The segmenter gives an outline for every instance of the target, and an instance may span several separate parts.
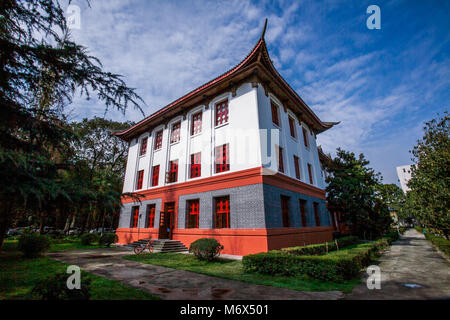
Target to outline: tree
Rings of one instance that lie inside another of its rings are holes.
[[[423,137],[412,150],[413,158],[415,164],[412,168],[412,177],[408,183],[408,186],[414,195],[415,201],[415,215],[421,224],[442,234],[448,239],[450,235],[450,162],[449,116],[446,111],[443,117],[426,122],[424,128],[425,133]]]
[[[380,184],[381,178],[379,173],[375,173],[374,170],[368,167],[368,162],[361,153],[357,159],[355,154],[338,148],[336,157],[326,164],[326,169],[329,174],[326,179],[328,185],[326,189],[328,205],[330,211],[336,211],[341,213],[342,220],[349,226],[351,233],[360,237],[367,239],[374,239],[384,234],[390,227],[392,220],[390,216],[387,203],[378,195],[377,190]]]
[[[88,210],[78,210],[78,212],[72,211],[67,217],[66,230],[69,226],[71,221],[78,217],[84,221],[81,225],[81,229],[89,228],[93,223],[96,228],[104,227],[106,222],[111,227],[120,210],[124,174],[128,147],[127,143],[113,135],[111,133],[118,130],[124,130],[133,124],[129,122],[122,123],[95,117],[94,119],[84,119],[80,122],[74,122],[71,125],[78,139],[73,142],[73,146],[77,161],[80,165],[84,166],[84,170],[77,173],[82,180],[85,187],[90,188],[95,196],[89,203],[94,205]]]
[[[1,0],[0,5],[0,88],[0,178],[2,182],[0,193],[0,250],[2,246],[5,233],[16,213],[21,210],[31,212],[35,215],[42,217],[55,214],[58,204],[85,200],[88,194],[81,188],[75,188],[68,180],[72,175],[63,173],[74,165],[67,153],[71,153],[71,143],[74,137],[63,116],[64,107],[71,102],[76,89],[88,99],[92,93],[96,93],[98,98],[105,103],[105,109],[114,108],[124,112],[130,104],[142,111],[139,105],[142,101],[132,88],[127,87],[119,75],[104,71],[98,59],[89,55],[87,49],[71,41],[63,10],[58,1],[38,0]]]
[[[379,183],[376,188],[379,198],[387,205],[389,210],[391,214],[395,214],[399,220],[403,220],[401,215],[403,207],[405,203],[405,195],[400,187],[395,184],[385,184]]]

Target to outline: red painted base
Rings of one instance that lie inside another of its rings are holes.
[[[177,229],[173,231],[173,239],[182,242],[187,248],[194,241],[200,238],[214,238],[220,242],[224,247],[222,253],[242,256],[287,247],[296,246],[319,243],[332,240],[333,231],[333,227],[309,227],[307,228],[286,228],[264,229]],[[126,244],[141,239],[151,238],[158,239],[158,229],[144,229],[130,228],[121,228],[116,230],[119,239],[118,244]]]

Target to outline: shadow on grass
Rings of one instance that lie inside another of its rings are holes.
[[[243,271],[242,261],[231,260],[220,258],[211,262],[198,260],[195,256],[186,254],[174,253],[154,253],[152,254],[132,255],[123,257],[126,259],[143,263],[156,265],[170,268],[183,270],[221,278],[240,281],[255,284],[265,285],[301,291],[331,291],[335,290],[342,291],[346,293],[351,292],[354,287],[360,283],[360,277],[340,283],[331,282],[312,279],[305,275],[301,275],[293,277],[265,275],[264,274],[246,273]]]

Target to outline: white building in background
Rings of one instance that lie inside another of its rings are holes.
[[[411,170],[413,165],[406,165],[402,166],[396,167],[397,173],[401,187],[404,193],[405,193],[411,189],[407,186],[408,181],[411,179]]]

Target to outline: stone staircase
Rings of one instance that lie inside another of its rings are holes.
[[[188,248],[185,247],[184,244],[177,240],[161,239],[153,239],[154,252],[159,252],[163,253],[172,252],[179,252],[188,251]],[[146,245],[149,240],[150,239],[143,239],[127,244],[125,247],[132,249],[134,249],[135,246],[140,245]]]

